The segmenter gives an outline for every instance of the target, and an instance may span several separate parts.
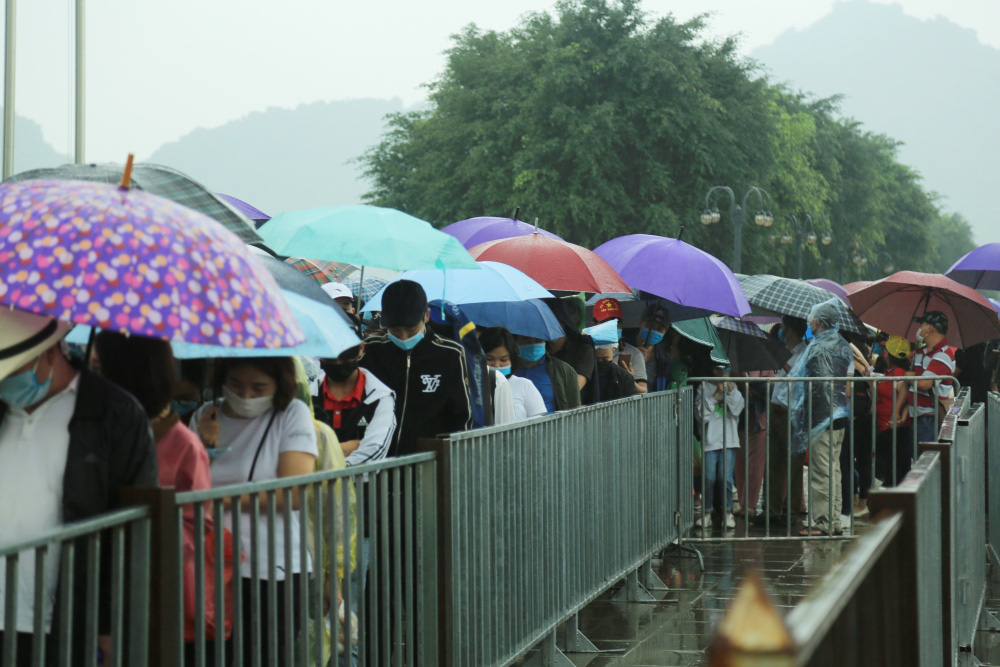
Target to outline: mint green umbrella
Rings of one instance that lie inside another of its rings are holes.
[[[708,318],[695,318],[671,323],[672,328],[682,336],[696,343],[712,349],[711,356],[712,362],[721,365],[729,365],[730,361],[726,353],[723,345],[715,328]]]
[[[427,222],[393,209],[362,205],[352,206],[334,206],[282,213],[272,218],[260,228],[259,233],[266,245],[279,255],[400,270],[444,268],[477,269],[478,265],[457,239],[434,228]]]

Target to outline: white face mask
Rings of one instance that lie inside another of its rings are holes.
[[[223,386],[223,394],[226,403],[237,416],[250,419],[255,418],[263,414],[273,407],[273,395],[254,398],[244,398],[237,395],[227,387]]]
[[[921,345],[924,345],[926,341],[925,336],[922,331],[922,328],[917,330],[916,334],[916,338],[917,342]]]

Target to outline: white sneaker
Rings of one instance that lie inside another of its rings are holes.
[[[698,518],[695,522],[695,527],[699,527],[711,528],[712,524],[712,518],[711,514],[709,514]]]
[[[736,529],[736,524],[734,516],[732,513],[726,515],[726,529]]]
[[[740,512],[742,508],[741,504],[738,500],[734,500],[732,504],[732,509],[733,513],[738,513]]]

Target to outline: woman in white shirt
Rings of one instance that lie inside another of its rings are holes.
[[[314,471],[317,452],[316,433],[310,412],[305,403],[294,398],[297,388],[293,360],[286,358],[222,359],[216,363],[216,395],[223,395],[222,401],[202,406],[191,422],[210,453],[212,485],[216,487],[309,474]],[[299,613],[300,578],[312,571],[307,552],[305,563],[300,560],[298,511],[292,511],[290,528],[292,563],[285,563],[284,503],[290,502],[292,510],[298,510],[300,498],[297,489],[286,495],[280,491],[274,494],[274,533],[268,533],[267,493],[259,493],[258,543],[256,568],[260,578],[257,594],[260,607],[260,627],[251,626],[252,577],[250,495],[242,496],[240,536],[243,560],[241,565],[243,648],[245,658],[249,661],[253,637],[260,637],[262,656],[268,656],[272,628],[276,628],[278,656],[283,656],[285,643],[297,636],[301,621]],[[268,540],[275,544],[274,578],[277,590],[277,618],[268,618],[268,584],[272,569],[268,559]],[[292,637],[285,637],[285,613],[292,615]],[[292,607],[286,610],[286,586],[292,586]],[[227,504],[227,526],[232,530],[232,516]]]
[[[487,365],[504,375],[512,394],[514,414],[514,421],[522,421],[537,416],[546,414],[545,402],[538,390],[530,380],[513,375],[511,371],[515,358],[517,347],[510,332],[502,327],[481,329],[479,336],[480,344],[485,353]]]
[[[733,382],[721,381],[717,383],[706,382],[697,388],[695,397],[696,415],[702,426],[702,462],[705,484],[703,491],[703,513],[695,525],[709,527],[712,523],[712,513],[717,487],[720,481],[724,484],[725,496],[722,510],[727,528],[735,528],[735,521],[732,512],[732,491],[734,484],[735,449],[739,448],[738,419],[744,408],[744,398]],[[721,378],[726,377],[723,369],[717,368],[712,373]]]

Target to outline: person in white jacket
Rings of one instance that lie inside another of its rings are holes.
[[[705,382],[698,388],[695,398],[696,414],[702,426],[702,464],[704,472],[703,513],[695,525],[710,527],[712,523],[712,512],[719,483],[725,485],[723,512],[726,528],[735,528],[735,521],[732,512],[732,491],[734,484],[735,449],[739,447],[738,418],[744,408],[744,398],[733,383],[722,378],[727,378],[724,368],[716,368],[713,374],[721,379],[718,383]]]

